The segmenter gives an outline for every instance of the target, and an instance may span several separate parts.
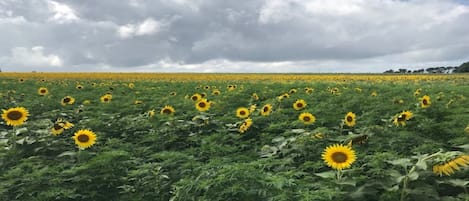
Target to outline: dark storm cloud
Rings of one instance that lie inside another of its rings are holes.
[[[333,71],[364,72],[377,71],[397,65],[414,65],[431,62],[455,63],[468,59],[469,47],[469,29],[465,24],[469,18],[469,7],[460,1],[414,0],[410,1],[320,0],[268,0],[240,1],[166,0],[155,1],[133,0],[125,1],[103,0],[60,0],[34,0],[28,1],[0,0],[0,66],[9,70],[71,70],[170,71],[276,72],[281,71]],[[371,67],[380,66],[379,70]]]

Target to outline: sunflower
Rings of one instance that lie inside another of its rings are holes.
[[[169,95],[172,96],[176,96],[177,94],[177,93],[173,91],[174,92],[170,92]]]
[[[26,80],[23,78],[21,78],[17,80],[21,83],[22,83]]]
[[[332,88],[329,90],[331,94],[336,95],[340,95],[340,92],[339,88],[335,87],[333,88]]]
[[[91,104],[91,101],[89,100],[85,100],[81,103],[85,105]]]
[[[290,89],[289,92],[291,94],[297,93],[297,89]]]
[[[374,97],[378,96],[378,93],[375,91],[371,93],[371,96]]]
[[[422,90],[421,88],[417,89],[416,90],[414,93],[414,97],[415,96],[421,95],[419,94],[423,91]]]
[[[345,117],[344,120],[345,124],[350,127],[353,127],[356,123],[356,114],[355,114],[352,112],[348,112]]]
[[[61,127],[65,129],[69,129],[73,127],[75,125],[71,123],[62,119],[63,118],[58,118],[55,123],[56,124],[60,125]]]
[[[312,124],[316,121],[316,117],[310,113],[308,112],[303,112],[305,113],[301,113],[298,118],[301,121],[305,124],[308,125]]]
[[[327,165],[332,168],[338,170],[342,170],[348,168],[350,168],[352,164],[356,159],[355,151],[350,147],[348,146],[338,144],[334,144],[334,145],[329,146],[324,150],[322,154],[322,158]]]
[[[61,105],[65,106],[66,105],[70,105],[74,104],[75,100],[73,97],[69,96],[64,96],[66,97],[62,98],[61,103]]]
[[[420,99],[421,103],[420,101],[421,108],[426,108],[430,107],[431,103],[430,97],[427,95],[426,95],[421,98]]]
[[[84,88],[83,85],[79,84],[77,84],[76,87],[76,89],[80,90]]]
[[[301,110],[307,106],[307,104],[303,99],[299,99],[293,104],[293,108],[296,110]]]
[[[434,165],[433,168],[433,173],[439,176],[443,176],[443,174],[448,176],[461,169],[460,166],[464,167],[468,167],[469,165],[469,155],[463,155],[461,156],[455,158],[455,159],[448,161],[445,162],[441,164]]]
[[[404,111],[402,112],[398,115],[399,116],[394,117],[393,122],[396,126],[404,126],[406,125],[406,121],[410,120],[412,118],[413,114],[411,111]]]
[[[172,106],[168,105],[164,106],[160,111],[160,114],[165,114],[169,115],[174,113],[175,111],[175,110]]]
[[[106,94],[100,97],[100,101],[103,103],[107,103],[111,102],[112,98],[112,95],[110,94]]]
[[[273,106],[271,104],[267,104],[263,106],[260,112],[262,116],[269,116],[272,111]]]
[[[192,95],[190,99],[195,102],[197,102],[202,99],[202,96],[198,93],[196,93]]]
[[[95,144],[96,142],[96,135],[93,131],[86,129],[82,129],[78,131],[77,131],[72,138],[74,139],[79,148],[83,149],[88,148]]]
[[[207,99],[202,99],[195,104],[197,110],[202,112],[206,111],[210,108],[211,104]]]
[[[313,93],[314,89],[309,87],[308,87],[306,88],[305,89],[305,93],[309,94]]]
[[[220,95],[221,94],[220,90],[216,89],[212,91],[212,94],[215,95]]]
[[[245,119],[243,123],[240,126],[239,131],[240,133],[244,133],[252,126],[253,122],[251,118],[247,118],[249,119]]]
[[[150,109],[147,113],[149,117],[151,117],[155,116],[156,112],[153,108],[151,111]]]
[[[257,106],[256,104],[252,104],[254,105],[250,105],[249,110],[250,113],[252,113],[256,110]]]
[[[37,92],[39,95],[44,96],[48,94],[49,93],[48,89],[44,87],[40,87]]]
[[[236,116],[240,118],[244,119],[248,117],[249,117],[250,113],[250,110],[248,108],[244,107],[239,107],[236,111]]]
[[[28,119],[29,113],[29,111],[23,107],[13,107],[15,108],[10,108],[7,110],[1,110],[3,111],[2,115],[2,119],[8,124],[6,125],[17,126],[21,125]]]
[[[205,91],[206,90],[209,90],[210,88],[210,86],[204,86]]]
[[[135,88],[135,84],[133,83],[128,83],[128,87],[131,89]]]
[[[253,93],[251,96],[252,99],[256,101],[259,100],[259,95],[258,97],[257,93]]]
[[[64,129],[61,124],[55,123],[54,123],[53,127],[51,129],[51,133],[55,136],[57,136],[63,133],[64,131]]]
[[[236,89],[238,87],[235,85],[228,85],[228,87],[227,87],[229,91],[232,91]]]
[[[134,103],[134,105],[138,105],[143,104],[143,101],[139,100],[135,100]]]

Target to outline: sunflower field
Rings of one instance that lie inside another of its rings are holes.
[[[111,201],[115,200],[136,201],[150,200],[195,201],[205,200],[274,201],[288,200],[391,201],[402,200],[448,201],[469,200],[469,75],[432,75],[262,74],[194,74],[104,73],[0,73],[0,200],[49,201]]]

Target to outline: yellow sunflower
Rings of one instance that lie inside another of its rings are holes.
[[[174,113],[175,111],[175,110],[172,106],[168,105],[164,106],[160,111],[160,114],[165,114],[169,115]]]
[[[421,88],[417,89],[416,90],[414,93],[414,97],[415,96],[421,95],[419,94],[423,91],[422,90]]]
[[[107,103],[111,102],[113,96],[110,94],[106,94],[100,97],[100,101],[103,103]]]
[[[80,90],[84,88],[83,85],[79,84],[77,84],[76,87],[76,89]]]
[[[411,111],[404,111],[402,112],[398,115],[394,117],[393,122],[396,126],[404,126],[406,125],[406,121],[410,120],[412,118],[413,114]]]
[[[134,105],[138,105],[143,104],[143,101],[139,100],[135,100],[134,103]]]
[[[252,99],[256,101],[259,100],[259,95],[258,97],[257,93],[253,93],[251,97],[252,97]]]
[[[378,93],[375,91],[371,93],[371,96],[374,97],[378,96]]]
[[[61,124],[55,123],[54,123],[53,127],[51,129],[51,133],[55,136],[57,136],[63,133],[64,131],[64,129]]]
[[[61,103],[61,105],[65,106],[66,105],[70,105],[74,104],[75,100],[72,96],[64,96],[66,97],[62,98]]]
[[[297,89],[290,89],[289,92],[291,94],[297,93]]]
[[[430,107],[431,103],[430,97],[427,95],[426,95],[421,98],[420,99],[421,103],[420,101],[421,108],[426,108]]]
[[[202,99],[195,104],[197,110],[202,112],[206,111],[210,108],[211,104],[207,99]]]
[[[86,129],[82,129],[78,131],[77,131],[72,138],[76,141],[75,142],[81,150],[82,149],[88,148],[90,147],[96,143],[96,135],[93,131]]]
[[[2,119],[8,124],[6,125],[17,126],[21,125],[28,119],[29,113],[29,112],[26,108],[22,107],[13,107],[15,108],[10,108],[7,110],[1,110],[3,111],[2,115]]]
[[[236,116],[243,119],[249,117],[250,113],[249,109],[245,107],[239,107],[236,111]]]
[[[301,121],[305,124],[308,125],[312,124],[316,121],[316,117],[310,113],[308,112],[303,112],[305,113],[301,113],[298,118]]]
[[[306,88],[305,89],[305,93],[309,94],[313,93],[314,89],[309,87],[308,87]]]
[[[469,155],[463,155],[458,157],[457,157],[454,159],[441,164],[434,165],[433,168],[433,173],[439,176],[443,176],[444,175],[448,176],[452,174],[454,174],[455,171],[457,171],[461,170],[460,166],[463,167],[468,167],[469,165]]]
[[[169,95],[172,96],[176,96],[177,94],[177,93],[173,91],[172,93],[171,91]]]
[[[293,108],[296,110],[301,110],[307,106],[307,104],[303,99],[299,99],[293,104]]]
[[[200,93],[196,93],[192,95],[190,99],[195,102],[197,102],[202,99],[202,95],[198,94]]]
[[[37,92],[38,92],[39,95],[44,96],[48,94],[49,93],[48,89],[44,87],[40,87]]]
[[[148,114],[149,117],[151,117],[155,116],[156,112],[153,108],[152,110],[149,110],[147,114]]]
[[[239,131],[240,133],[244,133],[252,126],[253,122],[251,118],[247,118],[249,119],[245,119],[243,123],[240,126]]]
[[[344,120],[345,124],[350,127],[353,127],[356,123],[356,114],[355,114],[352,112],[348,112],[345,117]]]
[[[128,83],[128,87],[131,89],[135,88],[135,84],[133,83]]]
[[[334,169],[338,170],[342,170],[348,168],[350,168],[352,164],[356,159],[355,151],[350,147],[348,146],[338,144],[334,144],[334,145],[329,146],[324,150],[322,154],[322,158],[327,165],[328,166]]]
[[[272,107],[274,107],[270,104],[267,104],[263,106],[260,112],[262,116],[269,116],[272,111]]]
[[[71,123],[62,119],[63,118],[58,118],[55,123],[56,124],[57,124],[63,128],[65,129],[69,129],[73,127],[75,125]]]
[[[220,95],[221,94],[220,90],[216,89],[212,91],[212,94],[215,95]]]

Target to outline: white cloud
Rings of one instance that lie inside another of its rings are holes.
[[[63,61],[58,55],[52,54],[44,54],[44,47],[40,46],[35,46],[31,48],[21,47],[16,47],[11,50],[11,57],[2,57],[0,60],[4,64],[11,69],[23,67],[33,68],[54,67],[59,67],[63,65]]]
[[[63,4],[53,1],[48,1],[48,7],[50,11],[54,13],[54,15],[48,19],[51,21],[53,21],[58,23],[61,24],[73,22],[79,20],[79,18],[76,13],[76,11],[72,9],[72,8],[65,4]]]
[[[161,22],[159,22],[151,18],[148,18],[142,22],[138,24],[129,24],[118,27],[117,33],[119,37],[124,38],[131,38],[135,36],[137,36],[152,35],[157,33],[161,30],[162,26]]]

